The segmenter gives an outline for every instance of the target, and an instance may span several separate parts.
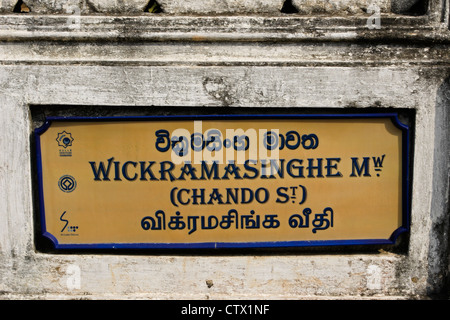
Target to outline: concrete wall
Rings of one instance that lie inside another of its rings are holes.
[[[2,0],[0,27],[0,299],[38,298],[68,298],[238,299],[387,298],[400,299],[448,296],[449,274],[449,122],[450,103],[449,2],[431,0],[425,13],[419,10],[421,3],[380,1],[372,12],[366,1],[339,1],[292,3],[297,13],[281,13],[282,1],[226,1],[217,6],[215,1],[158,1],[163,13],[141,13],[148,3],[139,1],[122,2],[108,1],[25,1],[24,13],[13,13],[17,1]],[[409,232],[393,246],[339,247],[279,250],[56,252],[40,236],[37,202],[33,131],[49,115],[75,115],[221,113],[254,113],[263,111],[296,112],[398,111],[412,127],[411,223]]]

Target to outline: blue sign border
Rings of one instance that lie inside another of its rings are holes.
[[[401,122],[398,117],[398,113],[353,113],[351,114],[261,114],[254,115],[250,114],[228,115],[181,115],[159,116],[140,116],[76,117],[47,117],[43,125],[35,130],[36,156],[38,180],[40,218],[42,235],[50,240],[53,244],[55,249],[188,249],[245,248],[301,247],[340,246],[373,245],[395,244],[399,235],[410,230],[410,174],[409,170],[410,146],[409,127]],[[137,121],[161,121],[192,120],[210,120],[277,119],[363,119],[366,118],[390,118],[394,125],[402,131],[402,219],[402,226],[395,230],[388,239],[360,239],[336,240],[290,241],[260,242],[216,242],[194,243],[106,243],[84,244],[59,244],[57,239],[46,230],[41,150],[40,136],[50,127],[53,121]]]

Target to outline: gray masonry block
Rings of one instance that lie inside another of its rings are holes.
[[[149,1],[143,0],[129,0],[125,1],[113,0],[85,0],[86,4],[89,8],[92,11],[100,13],[109,13],[114,14],[118,13],[127,14],[142,14],[145,8]]]
[[[391,0],[316,0],[292,0],[293,6],[298,10],[300,14],[322,14],[345,15],[366,14],[364,13],[372,11],[374,13],[378,10],[383,13],[390,12]]]
[[[225,1],[217,0],[208,0],[204,1],[188,0],[159,0],[158,2],[166,13],[179,14],[191,14],[195,13],[204,14],[226,14],[233,13],[241,14],[245,13],[256,14],[263,14],[274,13],[279,14],[283,4],[284,0],[223,0]]]
[[[13,11],[13,10],[17,2],[18,1],[10,0],[0,0],[0,13],[14,12]]]

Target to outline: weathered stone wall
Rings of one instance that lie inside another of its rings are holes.
[[[450,105],[449,4],[445,1],[318,1],[179,1],[159,0],[160,13],[145,12],[149,1],[68,0],[23,1],[0,0],[0,299],[34,298],[105,298],[202,299],[243,298],[257,299],[366,298],[424,298],[448,296],[449,278],[449,227]],[[283,113],[319,112],[398,111],[413,128],[411,172],[411,230],[393,246],[348,247],[277,250],[94,252],[56,252],[41,238],[37,203],[33,132],[48,115],[132,115],[206,113],[260,113],[267,110]]]
[[[24,11],[41,14],[62,14],[72,12],[76,7],[82,14],[118,14],[122,15],[137,14],[144,12],[149,12],[149,8],[160,7],[158,11],[150,10],[150,12],[160,12],[173,15],[188,14],[204,15],[219,14],[277,14],[281,12],[303,14],[323,14],[346,15],[365,14],[370,6],[377,6],[381,12],[386,13],[392,12],[397,13],[405,13],[422,0],[384,0],[308,0],[260,0],[256,1],[244,0],[206,0],[202,1],[194,0],[160,0],[156,1],[136,0],[121,1],[117,0],[69,0],[63,1],[51,0],[23,1]],[[17,0],[1,0],[0,12],[13,12],[18,2]]]

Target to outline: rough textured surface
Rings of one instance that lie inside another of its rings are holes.
[[[142,14],[149,1],[141,0],[129,0],[125,1],[109,0],[86,0],[84,6],[85,10],[89,10],[96,13],[104,13],[115,14],[119,13],[124,14]]]
[[[371,11],[370,13],[380,12],[386,13],[391,11],[391,0],[362,1],[344,0],[320,0],[318,1],[292,0],[292,3],[297,10],[299,14],[322,14],[345,15],[360,15]]]
[[[63,1],[51,0],[50,1],[46,0],[36,0],[34,1],[24,1],[25,5],[30,8],[30,12],[34,14],[55,14],[53,13],[62,14],[81,14],[81,10],[84,4],[83,1],[77,0],[67,0]]]
[[[165,13],[174,14],[254,14],[269,14],[267,13],[275,14],[279,14],[283,4],[284,0],[226,0],[222,1],[216,0],[209,0],[203,1],[189,0],[185,1],[181,0],[159,0],[158,2]]]
[[[380,31],[367,30],[364,19],[355,20],[334,18],[312,19],[253,17],[137,17],[91,16],[81,19],[79,27],[68,26],[64,16],[6,15],[0,17],[0,212],[0,299],[36,298],[53,299],[63,298],[222,299],[328,299],[387,299],[429,298],[448,293],[449,225],[449,94],[450,62],[446,20],[430,18],[391,18]],[[322,112],[325,108],[327,112],[398,111],[412,124],[411,231],[396,247],[346,248],[329,248],[317,250],[246,250],[187,252],[84,252],[67,254],[50,250],[40,237],[37,205],[32,133],[46,115],[181,114],[187,112],[233,113],[273,111],[286,112]]]
[[[371,10],[385,13],[393,12],[401,14],[406,12],[417,3],[423,0],[336,0],[253,0],[156,0],[162,13],[171,15],[190,14],[202,15],[221,14],[233,15],[246,14],[274,14],[278,15],[281,13],[305,15],[313,14],[342,15],[359,15],[364,14]],[[142,0],[130,0],[124,1],[110,0],[24,0],[25,5],[35,14],[115,14],[128,15],[143,14],[150,1]],[[18,0],[0,0],[0,12],[12,12]]]

